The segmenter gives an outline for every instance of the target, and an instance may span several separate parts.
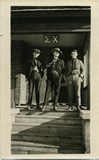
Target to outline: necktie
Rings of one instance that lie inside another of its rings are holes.
[[[35,59],[35,63],[37,66],[37,59]]]
[[[53,60],[53,66],[55,69],[55,65],[57,60]]]
[[[75,65],[76,61],[74,58],[72,61],[72,70],[76,69],[75,68]]]

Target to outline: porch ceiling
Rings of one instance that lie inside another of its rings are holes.
[[[11,8],[11,33],[13,34],[17,33],[16,34],[24,33],[22,34],[35,33],[44,33],[58,32],[62,33],[73,32],[86,32],[90,31],[90,7],[76,7],[78,6],[72,7],[61,7],[63,6],[55,7],[17,7],[17,6]]]
[[[86,33],[90,32],[90,6],[81,6],[83,7],[77,6],[51,6],[47,6],[43,7],[39,6],[32,7],[34,6],[15,6],[11,7],[11,28],[12,40],[22,40],[26,42],[28,44],[32,46],[42,46],[46,44],[44,44],[43,35],[46,34],[58,34],[61,40],[60,41],[58,45],[58,46],[65,47],[82,47]],[[48,46],[51,46],[51,44],[48,44]]]

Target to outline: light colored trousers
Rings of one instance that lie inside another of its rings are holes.
[[[75,90],[75,94],[77,106],[81,105],[81,84],[82,80],[81,77],[80,77],[77,75],[71,75],[67,77],[68,92],[69,100],[69,106],[72,106],[73,102],[73,94]]]

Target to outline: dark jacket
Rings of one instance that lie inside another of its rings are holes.
[[[33,70],[36,65],[39,71],[40,76],[41,74],[41,79],[43,77],[44,73],[44,69],[43,65],[40,60],[37,59],[37,64],[35,63],[35,59],[33,59],[29,60],[29,61],[27,73],[27,79],[29,79],[31,75],[34,71],[35,70]]]
[[[78,59],[76,59],[75,67],[74,71],[76,75],[77,74],[82,77],[84,76],[84,66],[82,61]],[[66,69],[66,76],[67,76],[71,75],[73,70],[72,69],[72,60],[71,60],[67,62]]]
[[[62,78],[62,76],[64,68],[64,61],[62,59],[58,59],[53,66],[53,60],[50,64],[48,68],[47,66],[47,77],[48,79],[53,81],[54,80]]]

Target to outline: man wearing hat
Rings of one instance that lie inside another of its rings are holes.
[[[58,99],[60,88],[61,81],[63,69],[64,69],[64,61],[61,59],[59,59],[59,55],[63,54],[62,53],[62,52],[59,48],[55,48],[51,50],[52,55],[53,53],[53,58],[52,62],[47,65],[47,81],[46,90],[44,102],[44,107],[43,105],[42,111],[45,111],[46,107],[48,103],[49,96],[52,91],[54,91],[54,96],[53,101],[54,99],[53,104],[54,110],[57,110],[57,105],[56,107],[58,100]]]
[[[40,109],[39,103],[40,95],[41,77],[42,79],[44,72],[43,66],[40,60],[38,60],[38,58],[41,52],[39,49],[34,49],[32,53],[33,58],[30,60],[29,61],[29,67],[27,79],[28,79],[29,89],[28,105],[29,110],[31,107],[32,109],[32,102],[34,87],[35,85],[36,100],[37,105],[37,109]]]
[[[73,94],[75,88],[75,92],[77,105],[78,110],[81,109],[81,82],[83,82],[84,70],[84,66],[82,61],[78,59],[77,58],[78,54],[77,50],[73,50],[71,53],[72,60],[71,60],[67,62],[66,71],[66,76],[68,88],[69,102],[69,110],[73,110],[73,106],[72,108],[73,102]]]

